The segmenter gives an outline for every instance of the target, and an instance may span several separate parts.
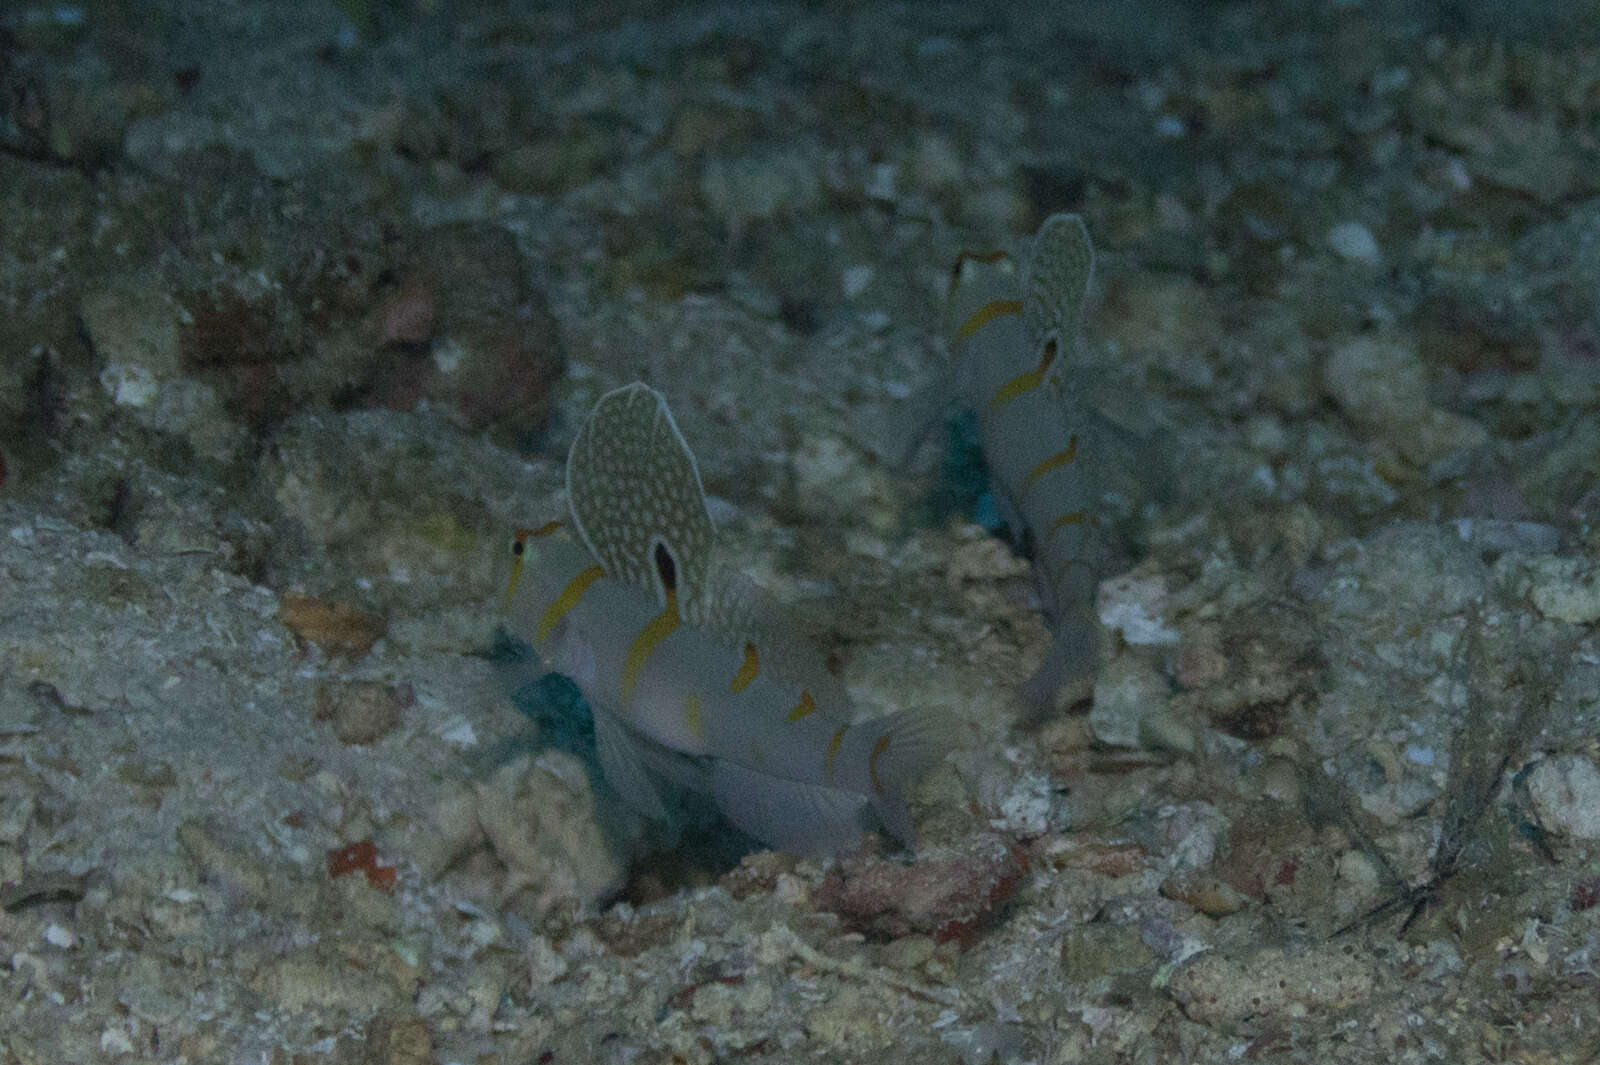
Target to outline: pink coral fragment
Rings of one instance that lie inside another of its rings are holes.
[[[819,909],[835,913],[851,928],[874,937],[895,938],[913,934],[930,935],[939,943],[955,940],[969,945],[1017,890],[1030,865],[1026,854],[1018,845],[998,835],[986,834],[976,838],[966,852],[956,857],[907,865],[874,856],[842,858],[828,874],[816,896]]]

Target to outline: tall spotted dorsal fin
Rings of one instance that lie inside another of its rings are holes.
[[[697,464],[660,393],[638,381],[603,395],[580,428],[569,453],[567,471],[568,502],[576,531],[609,575],[655,592],[664,609],[673,597],[681,613],[692,620],[698,618],[715,532],[706,504]]]
[[[1094,269],[1094,250],[1081,216],[1059,212],[1046,219],[1032,241],[1022,273],[1023,311],[1031,345],[1036,352],[1053,342],[1058,356],[1072,357],[1082,323],[1083,308]]]

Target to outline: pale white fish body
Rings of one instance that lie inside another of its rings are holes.
[[[1047,711],[1061,685],[1096,671],[1098,656],[1098,627],[1093,600],[1106,555],[1095,512],[1103,488],[1094,457],[1104,425],[1075,376],[1085,372],[1076,356],[1082,306],[1093,271],[1093,250],[1080,218],[1058,213],[1044,222],[1019,268],[1007,256],[962,257],[951,299],[957,347],[956,377],[963,401],[977,411],[981,444],[997,493],[1013,516],[1020,519],[1030,539],[1045,615],[1055,637],[1052,650],[1022,690],[1036,711]]]
[[[659,778],[710,793],[728,820],[771,845],[810,854],[827,854],[854,840],[874,820],[908,844],[913,838],[903,792],[950,747],[944,719],[914,710],[857,725],[840,685],[826,675],[807,677],[779,667],[778,649],[764,654],[750,625],[747,597],[700,585],[718,571],[708,556],[715,542],[693,458],[659,394],[638,383],[603,396],[579,433],[568,462],[572,538],[558,523],[517,537],[518,566],[532,571],[508,592],[508,625],[535,647],[548,665],[576,681],[594,712],[600,762],[608,782],[639,811],[659,818],[665,811],[655,784]]]
[[[676,660],[688,667],[693,657],[707,657],[701,668],[736,669],[738,656],[729,648],[693,639],[694,630],[681,625],[662,636],[651,652],[632,667],[627,659],[641,633],[662,613],[654,599],[634,586],[602,576],[603,570],[584,547],[557,534],[528,542],[525,557],[531,569],[528,594],[519,596],[506,619],[514,631],[527,637],[549,667],[576,682],[592,706],[616,716],[644,737],[685,755],[707,754],[704,730],[686,709],[695,693],[688,669],[669,668]]]

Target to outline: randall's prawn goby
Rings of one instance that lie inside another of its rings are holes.
[[[548,666],[576,682],[593,710],[599,762],[606,781],[634,808],[651,818],[666,816],[660,786],[675,785],[710,794],[727,820],[771,846],[806,854],[828,854],[855,840],[864,829],[880,826],[908,845],[914,840],[905,791],[950,749],[951,724],[939,714],[915,708],[857,724],[842,688],[827,672],[807,674],[778,628],[764,621],[749,587],[717,565],[715,536],[696,462],[661,395],[640,382],[603,395],[576,435],[567,465],[568,517],[515,535],[512,579],[505,602],[511,631],[530,642]]]

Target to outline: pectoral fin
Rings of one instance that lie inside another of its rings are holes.
[[[598,759],[605,782],[631,807],[644,816],[656,820],[666,820],[666,810],[659,793],[647,773],[641,749],[644,742],[614,715],[598,708],[592,708],[595,730]]]
[[[1042,722],[1053,715],[1058,696],[1063,687],[1095,673],[1099,662],[1099,625],[1092,608],[1075,610],[1057,619],[1051,647],[1033,675],[1022,685],[1019,693],[1027,711],[1024,721],[1031,726]]]
[[[826,856],[853,842],[866,829],[861,818],[868,801],[862,795],[821,785],[793,782],[720,759],[712,767],[711,777],[714,797],[719,810],[738,828],[776,848],[807,856]]]
[[[934,438],[958,404],[957,393],[953,383],[956,375],[952,374],[947,377],[931,381],[902,404],[888,409],[881,434],[887,441],[881,449],[903,472],[915,470],[918,456],[930,439]]]

